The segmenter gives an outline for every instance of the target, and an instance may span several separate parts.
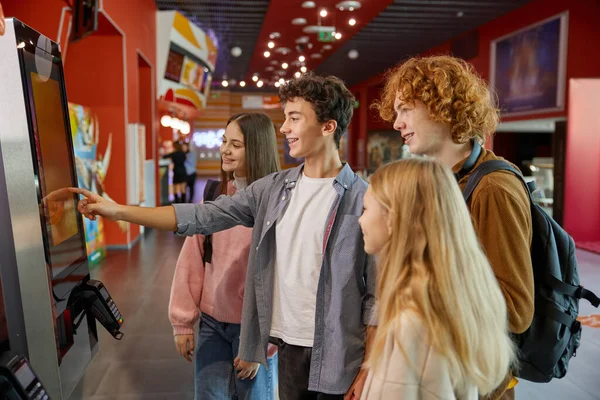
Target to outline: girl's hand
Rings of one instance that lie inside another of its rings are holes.
[[[183,335],[175,335],[174,338],[176,348],[180,355],[186,359],[187,361],[192,362],[191,358],[193,354],[195,346],[194,345],[194,334],[185,334]]]

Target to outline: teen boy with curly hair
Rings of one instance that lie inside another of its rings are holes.
[[[466,62],[450,56],[433,56],[421,58],[413,58],[400,65],[388,73],[381,101],[375,105],[383,119],[393,122],[394,129],[399,131],[412,153],[433,157],[452,168],[459,179],[458,183],[463,191],[471,171],[483,162],[500,158],[491,151],[483,148],[473,167],[464,171],[463,166],[475,147],[482,145],[496,129],[499,119],[499,113],[488,87]],[[477,234],[493,269],[506,301],[511,333],[522,333],[528,328],[533,318],[534,302],[534,288],[530,249],[532,235],[530,201],[525,188],[516,176],[506,171],[497,171],[485,176],[475,190],[468,204]],[[514,398],[514,389],[508,389],[512,380],[508,377],[505,385],[499,388],[492,398]]]

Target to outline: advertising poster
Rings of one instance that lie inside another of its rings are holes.
[[[79,187],[84,188],[98,194],[103,195],[103,182],[110,155],[110,138],[105,160],[99,159],[97,152],[98,138],[98,121],[89,108],[69,103],[69,110],[71,127]],[[94,222],[82,217],[85,231],[87,253],[90,264],[95,264],[102,260],[106,254],[102,218],[98,217]]]
[[[373,173],[377,168],[388,162],[409,157],[410,155],[399,132],[395,131],[373,131],[368,134],[367,152],[368,152],[367,168],[369,173]]]
[[[528,114],[542,112],[556,111],[564,109],[565,95],[567,31],[567,14],[562,14],[493,41],[491,45],[491,82],[498,96],[500,108],[504,116]]]

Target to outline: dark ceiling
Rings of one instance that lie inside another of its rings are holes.
[[[178,10],[204,30],[215,37],[219,51],[213,85],[219,85],[223,78],[237,81],[246,80],[247,86],[242,89],[236,84],[228,87],[232,90],[255,90],[256,86],[250,79],[255,73],[266,83],[260,90],[274,90],[273,84],[280,76],[288,80],[300,68],[300,63],[296,61],[301,54],[306,56],[304,66],[320,74],[332,74],[338,76],[351,86],[382,72],[407,57],[424,51],[480,26],[525,4],[531,0],[465,0],[461,1],[433,0],[362,0],[359,8],[350,11],[343,0],[316,0],[316,8],[303,8],[304,0],[156,0],[159,10]],[[320,25],[334,27],[343,37],[328,44],[318,40],[316,33],[303,33],[305,26]],[[281,37],[273,39],[276,48],[268,49],[267,43],[272,32],[279,32]],[[243,51],[240,57],[232,57],[229,49],[238,45]],[[306,19],[306,24],[295,25],[290,21],[298,17]],[[359,57],[353,60],[348,57],[349,50],[357,50]],[[318,16],[319,11],[324,8],[328,10],[328,16],[323,19]],[[299,47],[297,41],[303,35],[308,42]],[[286,71],[281,68],[283,61],[291,65]],[[357,21],[354,26],[347,25],[351,17]],[[263,52],[270,50],[271,56],[265,59]],[[278,52],[281,47],[291,50],[286,53]]]

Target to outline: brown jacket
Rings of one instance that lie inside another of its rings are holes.
[[[507,304],[510,331],[514,333],[523,333],[530,325],[533,317],[534,305],[534,283],[530,252],[532,234],[530,202],[525,188],[518,178],[508,171],[498,171],[484,176],[474,191],[468,204],[476,232],[497,278]],[[497,156],[491,151],[482,148],[481,153],[473,169],[485,161],[503,158]],[[458,182],[462,191],[465,187],[470,172]],[[464,159],[452,168],[455,173],[460,170],[465,161]]]

